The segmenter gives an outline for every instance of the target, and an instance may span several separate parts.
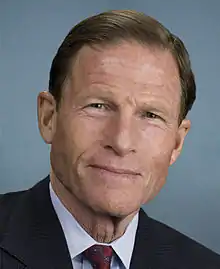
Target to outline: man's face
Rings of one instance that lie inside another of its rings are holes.
[[[171,54],[166,50],[143,46],[136,43],[124,43],[117,45],[93,48],[83,47],[74,62],[72,72],[72,76],[68,81],[63,92],[63,97],[60,108],[56,115],[56,122],[51,139],[51,163],[54,174],[65,184],[77,200],[95,211],[115,216],[126,216],[138,210],[142,204],[153,198],[165,183],[169,165],[175,161],[181,149],[188,126],[186,120],[184,126],[178,126],[178,120],[180,108],[181,89],[177,66]]]

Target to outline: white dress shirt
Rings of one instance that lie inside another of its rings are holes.
[[[64,206],[58,197],[53,190],[53,189],[50,183],[50,194],[52,203],[59,220],[63,229],[69,251],[74,269],[93,269],[89,262],[85,259],[81,253],[88,248],[95,244],[100,244],[93,239],[80,225],[67,209]],[[138,215],[137,213],[127,228],[123,236],[109,244],[101,244],[111,246],[117,255],[114,254],[112,260],[111,265],[111,269],[129,269],[132,254],[134,246],[135,237],[137,229],[138,221]]]

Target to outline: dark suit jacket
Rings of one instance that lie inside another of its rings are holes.
[[[7,194],[0,196],[0,269],[21,269],[25,268],[32,269],[72,269],[72,265],[64,235],[62,229],[51,202],[49,192],[49,176],[29,190],[25,191]],[[135,244],[130,269],[220,269],[220,256],[169,227],[154,220],[149,217],[141,209]]]

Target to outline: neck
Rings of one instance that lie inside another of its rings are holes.
[[[52,172],[50,176],[52,188],[63,204],[66,208],[83,228],[91,237],[98,242],[103,243],[110,243],[115,240],[121,237],[124,233],[128,225],[136,214],[138,212],[135,212],[128,216],[124,217],[113,217],[107,214],[100,213],[95,211],[88,207],[76,198],[72,192],[58,179],[56,177]]]

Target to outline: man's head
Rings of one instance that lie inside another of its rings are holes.
[[[168,168],[179,156],[185,136],[190,128],[190,122],[185,118],[195,99],[195,83],[187,51],[180,39],[173,35],[157,21],[141,13],[130,11],[115,11],[100,14],[83,21],[73,28],[62,43],[53,61],[50,74],[49,92],[40,93],[38,100],[39,128],[46,143],[51,144],[51,165],[55,180],[62,183],[75,200],[94,211],[115,216],[126,216],[139,209],[141,205],[154,197],[164,184],[168,172]]]

